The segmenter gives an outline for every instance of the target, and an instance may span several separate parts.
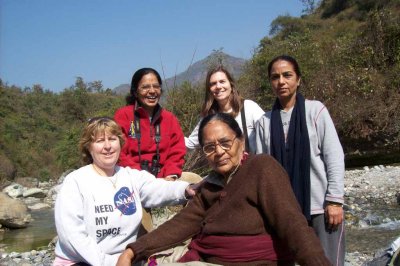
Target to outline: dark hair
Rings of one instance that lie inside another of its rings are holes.
[[[292,64],[293,67],[295,72],[300,79],[301,75],[301,72],[298,64],[295,58],[292,57],[287,55],[281,55],[272,59],[268,65],[268,76],[270,80],[272,67],[275,62],[282,60],[282,61],[286,61]]]
[[[243,137],[243,133],[239,125],[232,115],[225,113],[216,113],[214,114],[210,114],[203,118],[200,124],[198,132],[198,139],[201,147],[203,147],[204,142],[203,141],[204,127],[213,121],[220,121],[224,123],[233,131],[234,131],[236,137],[242,139]]]
[[[132,77],[130,88],[130,94],[126,97],[126,101],[128,105],[130,104],[134,104],[137,99],[136,94],[138,87],[139,82],[141,81],[142,77],[148,74],[154,74],[159,82],[160,86],[162,85],[162,80],[160,75],[155,69],[151,68],[141,68],[134,73]]]
[[[224,66],[220,65],[209,70],[206,77],[205,94],[205,98],[201,112],[202,116],[204,117],[210,114],[220,112],[218,104],[210,90],[211,85],[210,83],[210,79],[212,75],[218,72],[223,72],[227,77],[232,89],[232,93],[230,99],[230,103],[232,107],[232,112],[231,114],[234,118],[238,115],[242,107],[243,101],[236,87],[234,78],[233,77]]]

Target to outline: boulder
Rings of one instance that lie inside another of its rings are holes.
[[[24,188],[20,184],[14,183],[8,186],[3,189],[3,192],[10,196],[10,197],[15,198],[21,197],[23,194]]]
[[[37,178],[31,177],[16,177],[14,181],[19,184],[25,187],[30,188],[38,187],[39,182]]]
[[[0,192],[0,224],[11,229],[21,228],[25,228],[30,223],[32,219],[30,214],[28,213],[28,209],[26,205],[21,201],[10,197],[6,194]]]
[[[57,184],[58,182],[58,184],[62,184],[64,180],[67,175],[75,170],[76,169],[71,169],[67,170],[62,174],[58,180]]]
[[[31,197],[40,198],[44,198],[46,197],[46,193],[41,189],[37,188],[30,188],[23,192],[23,197]]]
[[[41,209],[50,208],[50,205],[45,203],[37,203],[31,206],[29,206],[27,207],[31,210],[37,210]]]

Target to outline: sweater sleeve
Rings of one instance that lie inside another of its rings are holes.
[[[184,162],[184,157],[186,153],[184,137],[181,127],[176,117],[171,114],[172,117],[170,126],[172,130],[171,131],[172,134],[170,140],[168,152],[163,168],[165,169],[164,176],[173,175],[181,176],[183,166]]]
[[[57,230],[59,245],[65,254],[69,255],[69,259],[76,262],[84,262],[93,265],[115,265],[118,258],[119,254],[110,255],[103,252],[92,237],[89,236],[87,230],[84,220],[85,212],[84,214],[83,198],[80,189],[75,180],[69,176],[65,180],[59,193],[55,205],[55,222]]]
[[[344,157],[344,153],[338,136],[333,122],[326,107],[321,103],[322,106],[315,121],[317,130],[318,138],[320,145],[324,163],[325,165],[328,182],[328,186],[326,194],[326,200],[335,202],[344,203],[344,176],[345,172]]]
[[[181,211],[170,220],[161,225],[153,231],[141,237],[136,242],[128,244],[127,248],[131,248],[134,252],[135,256],[135,262],[146,258],[157,252],[168,249],[177,245],[199,233],[201,228],[201,222],[205,214],[204,206],[201,200],[201,195],[197,194],[182,211]]]
[[[199,145],[198,136],[198,132],[201,120],[200,120],[195,127],[192,132],[189,136],[190,137],[185,137],[185,144],[187,149],[192,150],[198,147]]]
[[[269,118],[265,115],[264,114],[257,122],[255,128],[255,150],[256,154],[260,154],[264,153],[269,154],[269,140],[270,142],[269,133]]]
[[[296,260],[301,265],[331,265],[325,255],[319,241],[312,228],[308,226],[307,221],[303,215],[292,190],[288,177],[285,171],[276,160],[269,156],[264,155],[259,157],[252,169],[259,170],[261,174],[259,179],[258,190],[260,204],[262,211],[267,218],[269,224],[280,238],[287,241],[289,249],[292,250]]]
[[[129,132],[130,124],[133,119],[133,106],[132,109],[121,108],[115,112],[114,119],[121,127],[123,133],[126,140],[129,138]],[[134,161],[133,157],[130,154],[129,147],[129,143],[130,142],[126,141],[122,148],[120,154],[119,161],[118,165],[125,167],[130,167],[136,169],[141,169],[140,165]],[[126,111],[131,110],[131,112]]]
[[[185,189],[188,187],[189,183],[182,181],[167,181],[162,178],[156,178],[152,175],[146,171],[140,171],[131,169],[127,169],[130,173],[131,176],[134,176],[140,194],[140,198],[143,206],[147,208],[152,208],[161,206],[183,204],[188,200],[185,197]]]

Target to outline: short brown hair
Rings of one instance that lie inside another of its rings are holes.
[[[84,165],[90,164],[94,161],[90,153],[90,146],[93,142],[98,134],[103,133],[107,133],[115,135],[119,138],[121,149],[125,141],[122,131],[120,127],[112,118],[108,117],[96,117],[89,119],[87,124],[83,130],[79,143],[79,149],[81,153],[81,159]]]

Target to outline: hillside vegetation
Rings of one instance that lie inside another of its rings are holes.
[[[398,0],[324,0],[314,9],[314,1],[302,1],[308,4],[307,14],[299,18],[287,16],[279,16],[272,22],[269,34],[261,40],[259,46],[238,81],[238,86],[245,97],[255,100],[267,111],[272,106],[274,99],[267,77],[267,64],[276,55],[287,54],[292,55],[299,61],[303,76],[301,91],[308,99],[317,99],[326,104],[332,116],[348,158],[377,152],[393,154],[400,154],[400,4]],[[116,109],[125,104],[124,97],[115,95],[110,89],[105,90],[100,81],[86,83],[78,77],[74,85],[57,94],[43,90],[39,84],[29,88],[20,88],[0,82],[0,181],[10,180],[17,176],[33,176],[41,179],[56,178],[66,169],[79,167],[79,155],[77,151],[77,142],[82,128],[87,119],[96,116],[112,116]],[[204,95],[204,88],[200,85],[186,81],[179,85],[171,88],[164,94],[163,105],[177,116],[186,135],[193,129],[199,118],[199,112]],[[188,155],[186,169],[193,170],[197,157],[197,153]]]
[[[255,99],[267,110],[273,105],[273,96],[267,77],[267,65],[272,58],[281,54],[293,55],[299,62],[303,77],[302,93],[309,99],[317,99],[326,104],[332,116],[348,157],[352,154],[362,154],[366,152],[399,152],[400,146],[400,2],[396,0],[326,0],[321,2],[319,7],[308,15],[298,18],[283,16],[277,18],[271,23],[270,37],[266,37],[260,41],[259,47],[240,82],[242,88],[251,91],[251,96]]]

